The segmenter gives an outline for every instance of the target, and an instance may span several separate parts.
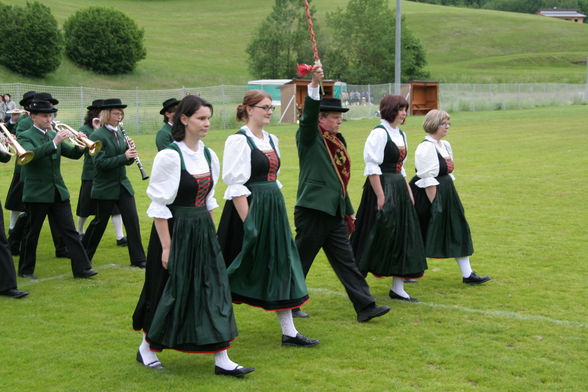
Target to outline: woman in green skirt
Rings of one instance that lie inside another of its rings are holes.
[[[469,257],[473,254],[473,247],[469,225],[465,217],[464,210],[454,184],[454,165],[452,148],[448,141],[442,140],[448,133],[450,116],[447,112],[435,109],[428,112],[424,120],[423,127],[427,135],[425,139],[417,148],[415,154],[415,161],[416,175],[410,183],[414,195],[416,208],[421,226],[422,237],[425,243],[426,256],[432,258],[455,258],[462,274],[462,281],[467,284],[480,284],[492,279],[487,276],[479,276],[472,270]]]
[[[407,115],[408,103],[402,96],[385,95],[380,102],[380,110],[381,124],[372,130],[365,143],[364,152],[365,167],[364,174],[367,178],[357,215],[356,229],[351,238],[352,247],[360,269],[365,274],[369,272],[379,277],[392,276],[392,285],[389,296],[393,299],[415,302],[419,301],[411,296],[404,290],[404,280],[422,277],[427,266],[423,242],[420,234],[418,218],[413,205],[413,196],[406,180],[405,170],[403,166],[407,155],[407,146],[406,135],[399,127],[404,122]]]
[[[147,320],[148,312],[135,311],[136,315],[143,315],[143,320],[134,319],[134,327],[142,326],[146,333],[146,337],[140,347],[137,356],[139,362],[152,368],[161,368],[159,361],[150,351],[157,352],[167,348],[192,353],[215,353],[215,374],[239,377],[251,372],[253,368],[243,367],[230,360],[227,353],[230,343],[237,335],[226,269],[212,219],[212,210],[218,206],[214,197],[214,189],[219,173],[219,163],[216,154],[205,146],[201,140],[207,135],[212,114],[212,106],[198,96],[188,95],[179,104],[174,120],[172,135],[175,141],[156,155],[147,194],[152,201],[147,213],[154,219],[161,246],[161,265],[169,272],[162,294],[157,286],[165,279],[153,279],[150,273],[151,266],[147,266],[145,287],[141,296],[161,296],[160,298],[140,299],[139,303],[158,303],[151,320]]]
[[[237,107],[237,119],[246,123],[237,133],[226,140],[223,158],[223,179],[228,186],[225,195],[226,202],[219,228],[219,238],[227,264],[233,302],[244,303],[277,313],[282,329],[282,346],[314,346],[320,342],[315,339],[310,339],[299,333],[294,326],[291,310],[299,307],[309,299],[301,264],[287,218],[284,199],[280,191],[281,185],[277,179],[280,162],[278,139],[263,129],[270,121],[273,110],[271,97],[263,91],[251,90],[245,96],[242,104]]]

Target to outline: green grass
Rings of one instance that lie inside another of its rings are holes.
[[[463,285],[454,260],[430,260],[428,272],[418,284],[406,286],[409,293],[423,302],[415,305],[388,300],[389,279],[368,278],[371,290],[380,303],[394,307],[389,315],[366,324],[357,324],[351,304],[322,253],[316,260],[308,279],[311,301],[305,308],[313,318],[295,321],[302,333],[322,340],[317,349],[289,349],[279,347],[279,324],[273,314],[242,305],[235,308],[240,335],[230,352],[233,359],[258,370],[241,381],[213,376],[212,356],[165,352],[159,356],[168,370],[153,373],[133,360],[141,335],[131,330],[131,315],[142,286],[143,272],[129,267],[126,249],[116,247],[113,232],[109,226],[94,261],[100,275],[88,281],[72,279],[68,261],[54,258],[48,227],[44,227],[38,252],[38,282],[19,279],[20,288],[30,290],[30,296],[20,301],[0,297],[0,343],[3,355],[0,377],[5,391],[249,391],[580,391],[588,389],[586,348],[588,343],[587,266],[583,259],[587,251],[586,166],[586,106],[494,112],[456,113],[449,134],[456,160],[456,183],[472,230],[475,250],[471,263],[478,273],[491,275],[494,279],[480,288]],[[280,178],[291,221],[298,173],[293,126],[273,126],[268,129],[279,136],[283,162]],[[362,148],[373,121],[348,121],[341,127],[349,143],[353,172],[349,191],[357,208],[363,180]],[[136,167],[127,168],[135,190],[145,245],[151,224],[145,213],[149,202]],[[403,129],[408,133],[410,154],[407,172],[412,173],[415,147],[424,136],[420,125],[423,117],[410,117]],[[65,160],[61,166],[75,205],[77,199],[81,162]],[[136,138],[144,165],[149,169],[155,153],[153,135],[141,135]],[[225,138],[233,131],[212,130],[205,142],[221,156]],[[7,190],[13,167],[0,164],[0,189]],[[217,189],[219,202],[225,187],[221,183]]]
[[[132,74],[113,76],[98,75],[79,68],[65,58],[59,69],[42,79],[25,78],[0,67],[0,81],[69,86],[85,86],[121,89],[153,89],[219,85],[243,84],[252,78],[247,67],[245,48],[259,24],[271,10],[274,0],[219,0],[214,2],[182,0],[156,1],[122,0],[103,0],[99,5],[117,8],[131,17],[144,29],[147,58],[139,63],[137,68]],[[583,83],[585,79],[588,38],[588,25],[525,14],[441,6],[403,1],[402,9],[409,27],[422,42],[426,50],[431,79],[451,83],[550,82]],[[77,10],[97,4],[90,0],[45,0],[60,24]],[[328,30],[325,21],[326,13],[346,5],[346,0],[315,0],[316,16],[324,31]],[[21,4],[23,0],[2,0],[7,4]],[[324,35],[317,40],[324,42]],[[391,8],[396,3],[390,0]]]

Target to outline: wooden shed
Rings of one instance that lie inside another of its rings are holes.
[[[311,80],[307,79],[294,79],[280,87],[281,93],[281,115],[280,122],[285,123],[296,123],[303,110],[305,99],[307,95],[307,87]],[[323,80],[324,97],[333,97],[335,81],[331,80]]]
[[[433,109],[438,109],[438,97],[439,83],[434,81],[410,81],[410,115],[424,115]]]

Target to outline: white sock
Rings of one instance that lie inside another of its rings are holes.
[[[470,276],[472,272],[472,269],[470,263],[469,256],[464,257],[456,258],[456,261],[461,271],[462,275],[462,277],[466,278]]]
[[[291,310],[285,310],[283,311],[277,311],[276,313],[278,317],[280,322],[283,335],[290,337],[297,337],[298,332],[294,324]]]
[[[20,216],[23,212],[17,211],[10,211],[9,226],[9,230],[12,230],[16,224],[17,221]]]
[[[78,216],[77,229],[78,233],[82,235],[84,234],[84,227],[86,222],[88,218],[86,217],[82,217]]]
[[[214,353],[214,355],[215,365],[225,370],[233,370],[236,368],[241,368],[243,367],[239,365],[231,360],[228,355],[228,350],[225,350]]]
[[[116,214],[118,215],[112,215],[111,218],[115,231],[116,239],[119,240],[123,238],[124,236],[123,227],[123,223],[122,218],[120,214]]]
[[[391,290],[398,295],[406,298],[410,298],[409,294],[404,290],[404,278],[394,277],[393,278],[392,285],[392,289]]]
[[[154,352],[150,351],[150,346],[148,342],[146,340],[146,334],[143,334],[143,337],[142,342],[139,348],[139,351],[143,360],[143,365],[147,365],[154,362],[158,362],[159,361],[157,356]]]

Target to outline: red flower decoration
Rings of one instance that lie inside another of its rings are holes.
[[[303,77],[313,70],[313,66],[306,64],[299,64],[297,67],[297,74],[299,77]]]

